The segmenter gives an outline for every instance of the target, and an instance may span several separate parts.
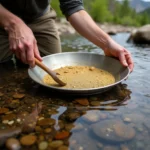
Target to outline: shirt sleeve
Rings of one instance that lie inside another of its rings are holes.
[[[71,15],[76,12],[84,9],[83,2],[83,0],[59,0],[60,4],[60,8],[62,12],[66,17],[67,18]]]

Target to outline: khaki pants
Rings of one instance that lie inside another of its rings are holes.
[[[55,12],[51,7],[44,15],[36,19],[31,23],[27,24],[31,29],[32,30],[37,41],[38,46],[41,56],[49,55],[54,53],[58,53],[61,52],[61,47],[60,40],[55,24],[56,13]],[[0,63],[7,61],[7,60],[11,59],[12,55],[13,55],[11,51],[9,50],[9,46],[8,35],[4,29],[0,28]]]

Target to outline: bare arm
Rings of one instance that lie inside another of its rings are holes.
[[[76,30],[83,36],[92,42],[99,47],[103,49],[105,54],[109,56],[112,56],[117,57],[124,66],[129,66],[130,70],[132,71],[134,66],[131,55],[126,49],[115,42],[111,37],[98,27],[91,17],[88,14],[85,10],[81,10],[71,15],[68,19],[69,21]]]
[[[41,57],[40,57],[36,42],[36,40],[30,28],[18,17],[12,13],[10,12],[6,9],[0,4],[0,26],[2,27],[8,32],[10,49],[15,53],[17,57],[23,61],[25,63],[29,64],[30,66],[34,66],[34,57],[39,58],[37,59],[41,60]]]

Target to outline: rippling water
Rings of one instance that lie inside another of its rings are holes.
[[[149,121],[147,123],[143,123],[148,119],[149,120],[150,108],[150,75],[149,77],[150,71],[150,47],[148,46],[139,46],[129,43],[126,42],[130,34],[126,33],[121,33],[116,35],[112,36],[113,39],[126,48],[131,52],[135,65],[134,70],[130,75],[128,79],[126,81],[122,82],[127,85],[127,89],[131,91],[130,98],[126,106],[122,106],[120,107],[115,111],[112,113],[118,114],[113,118],[116,119],[125,118],[130,120],[130,123],[126,123],[127,125],[131,124],[134,128],[136,131],[136,135],[133,141],[124,144],[130,149],[150,149],[149,139],[150,137],[150,132],[149,134],[150,128]],[[62,42],[65,51],[70,51],[71,48],[74,51],[87,51],[99,53],[103,53],[102,51],[90,42],[85,39],[81,37],[76,37],[78,38],[74,38],[64,39]],[[96,145],[94,142],[91,144]],[[116,149],[121,147],[117,146]],[[100,149],[98,148],[92,148],[95,149]],[[102,113],[106,113],[108,112],[104,112]],[[109,146],[109,141],[108,144]]]
[[[5,67],[1,68],[0,87],[0,107],[8,107],[11,113],[17,115],[21,112],[31,112],[34,105],[37,101],[42,101],[44,108],[40,117],[53,119],[56,123],[50,125],[42,126],[38,124],[43,129],[41,132],[37,131],[33,132],[33,135],[37,136],[40,140],[30,147],[30,149],[38,149],[38,143],[42,142],[39,137],[43,135],[43,140],[49,143],[56,141],[57,138],[62,141],[65,146],[65,149],[76,150],[150,150],[150,121],[149,117],[150,113],[150,61],[150,47],[146,46],[137,46],[126,42],[129,36],[129,33],[121,33],[116,35],[112,36],[113,39],[128,49],[132,54],[135,65],[134,71],[130,75],[127,80],[122,82],[122,83],[111,90],[102,94],[88,97],[71,97],[67,95],[63,96],[60,96],[56,94],[52,94],[49,90],[39,86],[28,77],[26,69],[19,69],[15,70]],[[62,43],[63,51],[84,51],[103,54],[102,50],[101,50],[90,42],[80,36],[73,36],[62,37]],[[12,105],[13,93],[25,93],[24,99],[16,101],[18,104]],[[5,114],[0,115],[0,129],[6,129],[12,127],[12,126],[4,124],[2,121]],[[44,133],[44,128],[50,128],[53,130],[48,134]],[[61,148],[58,150],[65,150],[58,144],[56,149]],[[61,138],[56,137],[56,133],[61,133]],[[69,133],[69,136],[65,137],[64,131]],[[18,126],[15,119],[13,118],[14,122],[15,122],[13,126]],[[16,137],[19,139],[25,134],[22,134]],[[81,101],[85,101],[85,103],[81,105]],[[21,149],[27,149],[23,145]]]

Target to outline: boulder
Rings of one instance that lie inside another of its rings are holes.
[[[150,44],[150,24],[148,24],[132,31],[130,36],[128,40],[128,42],[132,42],[136,44]]]

